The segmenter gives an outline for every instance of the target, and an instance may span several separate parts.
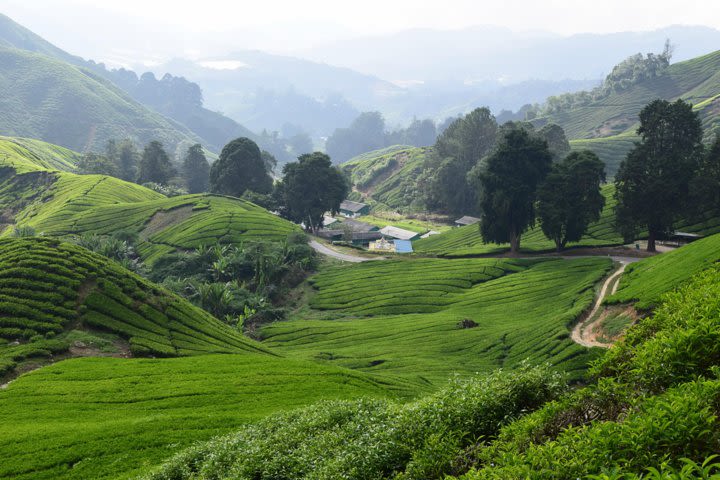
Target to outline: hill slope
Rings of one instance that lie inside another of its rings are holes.
[[[622,91],[616,91],[599,100],[590,102],[585,105],[559,111],[536,120],[538,124],[555,123],[563,127],[574,148],[590,148],[596,151],[606,164],[609,176],[613,176],[625,154],[631,148],[637,126],[639,112],[646,105],[657,98],[670,100],[681,99],[692,103],[700,115],[707,138],[712,138],[716,132],[720,131],[720,50],[710,54],[670,65],[665,73],[633,85]]]
[[[178,356],[212,353],[267,352],[267,350],[187,301],[165,291],[107,259],[77,246],[46,238],[23,238],[19,239],[0,239],[0,340],[0,376],[9,373],[17,366],[17,362],[33,357],[48,357],[69,348],[62,335],[71,329],[98,329],[116,334],[128,341],[130,351],[135,355]]]
[[[413,147],[396,145],[390,147],[362,154],[346,162],[341,165],[342,170],[350,176],[353,187],[355,199],[367,201],[381,207],[404,211],[416,210],[423,207],[417,203],[422,196],[421,188],[418,184],[418,179],[423,169],[425,158],[429,151],[429,147]]]
[[[67,360],[22,376],[0,392],[0,451],[4,454],[0,466],[0,477],[30,480],[133,478],[149,467],[160,463],[180,449],[261,419],[270,414],[325,400],[393,397],[403,393],[402,386],[378,382],[368,375],[331,366],[259,354],[248,353],[241,355],[208,355],[168,359],[139,359],[83,358]]]
[[[140,235],[139,252],[146,261],[153,261],[163,254],[180,249],[196,248],[202,244],[231,244],[253,239],[280,240],[300,228],[270,213],[264,209],[244,200],[207,194],[186,195],[168,198],[145,187],[103,175],[82,175],[50,170],[39,166],[31,151],[16,150],[6,157],[0,157],[0,235],[10,235],[13,226],[27,226],[45,234],[61,236],[87,234],[108,235],[118,231],[130,231]],[[0,139],[0,152],[5,144]]]
[[[80,154],[69,149],[34,139],[14,137],[0,137],[0,162],[4,166],[11,166],[19,172],[46,169],[50,170],[75,171],[75,165],[80,158]]]
[[[20,50],[0,47],[0,128],[6,135],[37,138],[77,151],[100,150],[109,138],[128,138],[141,144],[160,139],[171,152],[181,142],[198,142],[199,138],[183,126],[139,104],[108,81],[86,70],[47,56]]]

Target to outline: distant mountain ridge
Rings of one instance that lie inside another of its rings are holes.
[[[149,74],[138,77],[135,73],[124,69],[114,70],[107,69],[104,64],[85,60],[62,50],[6,16],[0,13],[0,47],[17,49],[43,55],[91,72],[120,88],[134,100],[177,123],[172,127],[178,130],[179,135],[163,136],[172,149],[182,140],[202,143],[207,148],[217,153],[231,139],[243,136],[258,140],[258,136],[233,120],[203,107],[202,94],[198,86],[182,78],[171,76],[167,76],[160,80]],[[42,139],[81,151],[83,146],[76,137],[65,139],[55,136]],[[35,136],[43,130],[38,124],[36,129],[22,129],[4,132],[16,135]],[[141,142],[145,142],[145,135],[133,133],[131,128],[126,135]],[[91,140],[86,146],[98,147]]]

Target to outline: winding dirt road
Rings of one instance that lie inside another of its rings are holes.
[[[612,344],[602,343],[597,341],[592,333],[602,320],[602,315],[593,321],[593,319],[601,307],[604,300],[608,294],[607,292],[610,286],[624,271],[629,262],[622,262],[620,267],[611,275],[604,282],[592,308],[588,315],[573,328],[571,335],[572,340],[581,345],[588,347],[596,347],[609,348]],[[617,290],[619,284],[619,280],[613,286],[611,294],[614,294]]]
[[[336,251],[321,243],[311,238],[309,245],[319,253],[339,260],[354,263],[358,263],[368,261],[386,259],[383,257],[364,257],[346,254]]]

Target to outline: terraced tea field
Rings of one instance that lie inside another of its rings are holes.
[[[163,290],[105,258],[73,245],[46,238],[0,239],[0,376],[13,370],[18,362],[35,357],[47,357],[67,349],[68,345],[55,337],[68,329],[83,326],[115,333],[126,339],[132,352],[137,355],[176,356],[215,353],[268,352],[265,348],[183,299]]]
[[[296,226],[247,201],[214,195],[187,195],[170,198],[141,186],[103,175],[82,175],[42,169],[23,157],[0,157],[0,167],[6,166],[5,175],[0,175],[0,203],[6,210],[5,217],[12,217],[12,222],[1,234],[8,235],[12,230],[11,225],[28,226],[47,235],[109,234],[123,230],[138,233],[142,241],[138,250],[144,260],[151,263],[163,254],[182,249],[192,249],[202,244],[229,243],[240,243],[246,240],[262,239],[272,241],[284,239],[289,233],[300,230]],[[15,174],[19,164],[24,169],[22,174]]]
[[[0,448],[4,455],[0,464],[0,477],[30,480],[132,478],[146,468],[157,465],[174,453],[195,442],[225,433],[275,412],[291,409],[326,399],[349,399],[363,397],[394,397],[408,394],[407,385],[384,383],[361,373],[315,363],[249,353],[241,355],[215,355],[170,359],[126,359],[88,358],[67,360],[22,376],[0,391]]]
[[[295,319],[270,325],[261,330],[265,345],[291,357],[321,360],[367,372],[385,373],[440,385],[450,374],[487,371],[500,367],[511,367],[528,358],[534,363],[548,361],[578,376],[595,353],[577,345],[569,339],[569,327],[594,298],[594,287],[611,267],[610,259],[590,258],[569,260],[417,259],[359,264],[336,269],[318,275],[313,281],[318,291],[310,303],[316,310],[302,313]]]
[[[38,140],[25,138],[0,136],[0,160],[3,165],[11,166],[20,173],[42,169],[68,171],[74,171],[76,162],[81,158],[81,154],[75,152],[65,148]]]
[[[642,260],[628,266],[621,280],[616,294],[608,298],[608,303],[624,303],[635,302],[636,307],[642,309],[652,308],[657,305],[662,294],[674,289],[701,271],[720,261],[720,234],[716,234],[664,254]]]

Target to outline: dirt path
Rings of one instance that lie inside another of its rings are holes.
[[[619,280],[613,284],[613,282],[621,276],[629,262],[622,262],[621,266],[611,275],[604,282],[592,308],[588,315],[573,328],[571,335],[572,340],[581,345],[588,347],[597,347],[608,348],[612,345],[596,341],[597,336],[593,332],[603,320],[603,316],[598,316],[598,318],[592,321],[601,307],[604,300],[607,296],[610,285],[613,285],[611,295],[616,292],[619,284]]]

